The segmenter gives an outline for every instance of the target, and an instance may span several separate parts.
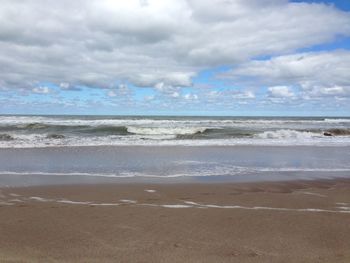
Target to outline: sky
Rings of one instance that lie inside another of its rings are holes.
[[[132,115],[216,115],[251,116],[350,116],[350,0],[323,1],[251,0],[132,0],[124,1],[102,0],[59,0],[1,0],[0,5],[0,114],[71,114]]]

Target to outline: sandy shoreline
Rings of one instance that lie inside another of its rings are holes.
[[[0,189],[0,262],[350,262],[350,180],[330,180],[233,184],[125,184],[54,186]]]

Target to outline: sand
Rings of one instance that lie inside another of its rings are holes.
[[[274,183],[226,184],[122,184],[54,186],[0,189],[0,262],[350,262],[350,180],[331,180],[329,181],[309,181]]]

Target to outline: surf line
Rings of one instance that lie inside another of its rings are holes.
[[[40,197],[30,197],[25,199],[38,202],[52,202],[61,204],[74,205],[104,206],[140,206],[157,207],[174,209],[189,208],[194,208],[207,209],[211,208],[218,209],[231,209],[254,210],[262,210],[288,212],[302,212],[325,213],[335,213],[350,214],[350,209],[344,209],[344,207],[339,207],[340,210],[334,210],[315,208],[292,208],[274,207],[256,206],[248,207],[250,206],[228,205],[205,204],[189,201],[185,201],[179,204],[164,204],[144,203],[140,203],[134,200],[126,202],[123,198],[120,203],[100,203],[92,201],[88,201],[84,202],[80,201],[75,201],[64,199],[48,199]]]

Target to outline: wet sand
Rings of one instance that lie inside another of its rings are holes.
[[[21,188],[0,188],[0,262],[350,262],[350,180],[343,180],[332,180],[227,184],[117,184],[31,187]]]

